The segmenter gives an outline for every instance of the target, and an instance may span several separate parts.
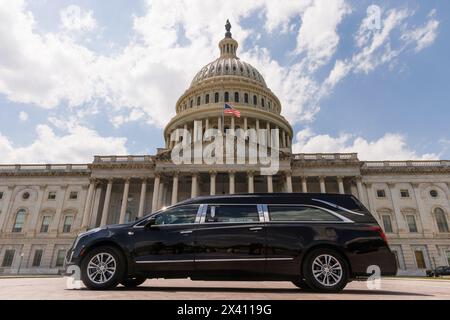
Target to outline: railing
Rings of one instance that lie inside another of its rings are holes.
[[[95,156],[94,159],[94,163],[136,163],[151,162],[153,161],[152,156],[147,155],[143,155],[141,156]]]
[[[88,164],[18,164],[16,165],[0,165],[0,173],[12,172],[16,173],[37,172],[79,172],[88,171]]]
[[[396,168],[417,167],[421,168],[432,167],[450,167],[450,160],[420,160],[416,161],[412,160],[406,161],[364,161],[363,168],[371,169],[372,168],[376,169],[377,168]]]
[[[294,154],[294,159],[297,160],[358,160],[357,153],[323,153],[305,154],[301,153],[303,154]]]

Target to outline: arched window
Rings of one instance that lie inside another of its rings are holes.
[[[225,92],[224,97],[224,102],[229,102],[229,93],[227,92]]]
[[[205,104],[209,104],[209,94],[206,94],[205,99]]]
[[[249,102],[249,98],[248,93],[245,93],[244,96],[244,103],[248,104]]]
[[[194,107],[193,106],[193,101],[191,98],[190,103],[190,108]]]
[[[253,104],[256,105],[257,105],[257,97],[255,94],[253,97]]]
[[[239,97],[240,99],[239,94],[239,92],[235,92],[234,95],[234,100],[235,102],[239,102]]]
[[[20,209],[17,213],[16,217],[12,231],[14,233],[18,233],[22,232],[23,227],[25,220],[26,215],[26,211],[24,209]]]
[[[265,101],[263,97],[261,100],[261,104],[264,109],[265,106]]]
[[[199,106],[201,102],[201,100],[200,96],[198,97],[197,98],[197,106]]]
[[[449,229],[445,213],[442,208],[435,208],[434,211],[435,216],[438,227],[439,232],[444,233],[448,233],[449,231]]]
[[[215,101],[214,99],[215,103],[217,103],[219,102],[219,94],[217,91],[215,94],[215,99],[214,97]]]

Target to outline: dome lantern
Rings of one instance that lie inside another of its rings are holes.
[[[237,58],[236,53],[238,46],[238,42],[232,38],[231,29],[231,25],[228,19],[225,26],[226,29],[225,38],[223,39],[219,42],[220,56],[222,58]]]

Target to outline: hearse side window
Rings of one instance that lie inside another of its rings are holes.
[[[208,205],[208,207],[205,219],[205,223],[216,223],[251,222],[259,222],[259,217],[256,205]]]
[[[155,216],[155,224],[158,225],[177,224],[181,224],[194,223],[197,213],[199,205],[186,205],[168,209],[160,213]]]
[[[304,206],[269,206],[269,216],[271,221],[340,221],[340,219],[332,214],[324,210],[316,208]]]

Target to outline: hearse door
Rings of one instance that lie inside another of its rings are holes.
[[[159,213],[154,216],[154,223],[150,226],[145,226],[135,227],[134,232],[135,245],[134,252],[134,259],[137,271],[150,272],[155,272],[160,271],[166,274],[172,271],[184,271],[189,272],[194,269],[194,232],[199,221],[202,206],[198,205],[186,205],[168,209]]]
[[[197,274],[201,277],[211,276],[212,277],[234,277],[239,276],[251,278],[265,273],[265,245],[266,240],[263,211],[255,204],[251,205],[231,204],[210,204],[207,208],[200,220],[200,224],[195,232],[196,238],[196,246],[195,269]]]

